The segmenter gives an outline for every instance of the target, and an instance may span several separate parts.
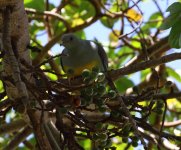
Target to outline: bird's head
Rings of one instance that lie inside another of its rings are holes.
[[[65,48],[69,49],[73,48],[77,45],[79,44],[80,39],[79,39],[72,33],[67,33],[69,34],[64,34],[61,38],[61,46],[62,44]]]

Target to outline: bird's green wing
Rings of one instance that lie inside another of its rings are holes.
[[[62,57],[64,57],[65,54],[65,58],[67,54],[67,52],[66,48],[64,49],[63,50],[61,54],[63,55],[61,58],[60,56],[60,64],[64,72],[65,72],[65,69],[63,64]]]
[[[101,59],[104,69],[104,71],[107,71],[108,69],[108,58],[106,53],[102,46],[103,45],[101,45],[98,43],[96,43],[98,48],[98,53]]]

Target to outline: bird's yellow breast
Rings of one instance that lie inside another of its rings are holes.
[[[77,67],[63,66],[64,68],[65,74],[66,72],[68,76],[71,77],[80,76],[81,75],[83,70],[85,69],[92,70],[93,67],[98,66],[99,66],[99,62],[97,61],[93,61],[91,62],[90,62],[86,64],[82,64],[82,67],[81,65]]]

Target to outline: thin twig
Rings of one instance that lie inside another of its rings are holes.
[[[11,123],[5,124],[1,124],[0,129],[0,135],[14,132],[18,130],[19,130],[25,126],[26,126],[27,123],[22,119],[18,119],[20,120],[12,121]]]
[[[163,114],[162,121],[160,129],[160,134],[161,132],[162,133],[164,125],[166,115],[167,107],[167,101],[165,99],[164,102],[165,105]],[[157,141],[161,142],[161,134],[159,136],[159,140]]]
[[[64,23],[64,25],[68,28],[66,29],[70,29],[70,25],[68,23],[62,16],[57,13],[49,11],[44,11],[42,12],[35,9],[29,8],[25,8],[26,12],[29,13],[40,15],[42,15],[54,17],[58,19]]]
[[[21,132],[17,133],[11,141],[11,142],[7,144],[7,145],[4,149],[4,150],[8,150],[17,148],[18,145],[26,139],[26,137],[28,137],[32,132],[32,128],[31,128],[28,126],[26,126]]]

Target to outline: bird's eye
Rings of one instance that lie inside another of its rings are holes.
[[[70,41],[74,40],[73,39],[73,37],[70,37]]]

